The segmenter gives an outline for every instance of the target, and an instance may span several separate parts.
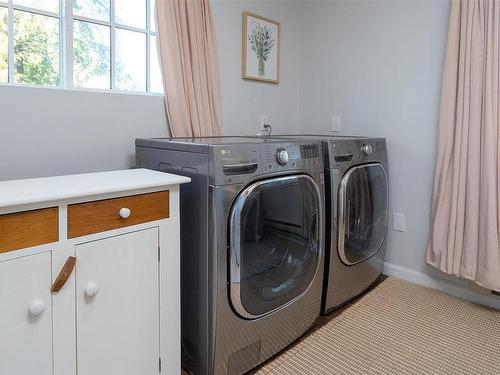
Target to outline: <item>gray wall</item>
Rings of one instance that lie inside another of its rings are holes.
[[[422,282],[423,274],[430,286],[437,277],[453,282],[454,288],[448,290],[459,295],[467,289],[457,286],[466,282],[446,277],[424,264],[424,255],[428,231],[442,67],[445,47],[449,5],[448,1],[310,1],[264,0],[246,1],[212,0],[219,54],[222,90],[224,134],[254,134],[260,129],[260,114],[267,114],[276,132],[329,132],[331,115],[342,115],[342,134],[360,134],[386,137],[388,141],[391,185],[391,211],[406,213],[407,232],[389,232],[387,260],[392,270],[400,270],[402,275]],[[133,165],[134,139],[138,137],[158,137],[167,135],[163,98],[158,96],[101,93],[0,86],[0,147],[3,156],[0,160],[0,180],[126,168]],[[241,13],[244,9],[280,21],[282,25],[281,83],[277,85],[241,80]],[[464,297],[483,302],[474,295],[465,293]]]
[[[241,1],[237,0],[213,0],[211,4],[214,17],[220,64],[224,133],[232,135],[255,134],[260,130],[260,120],[261,114],[267,114],[275,133],[282,132],[298,132],[299,101],[299,48],[301,24],[299,2],[280,0],[276,1],[262,0]],[[281,84],[276,84],[245,80],[241,79],[241,55],[242,11],[247,11],[268,17],[281,22]]]
[[[0,86],[0,147],[2,154],[0,161],[0,180],[16,179],[45,176],[130,168],[134,163],[134,140],[138,137],[158,137],[167,135],[166,120],[162,96],[119,94],[5,86]]]
[[[302,22],[308,26],[302,29],[301,37],[300,118],[302,132],[328,132],[330,128],[330,115],[335,114],[342,116],[342,134],[354,134],[386,137],[388,141],[391,190],[390,198],[391,210],[406,214],[406,232],[390,231],[387,259],[391,263],[421,271],[425,270],[423,258],[428,231],[442,69],[446,42],[449,3],[442,1],[316,1],[302,3]]]
[[[46,89],[0,85],[0,145],[3,156],[0,160],[0,180],[14,179],[127,168],[133,165],[134,139],[138,137],[159,137],[168,135],[163,98],[159,96],[73,91],[54,89]],[[260,114],[267,114],[276,132],[298,132],[299,96],[299,3],[292,1],[236,1],[214,0],[212,4],[219,50],[222,93],[224,134],[256,134],[260,128]],[[282,83],[278,85],[241,80],[241,13],[244,9],[282,21],[282,56],[281,73]]]
[[[456,295],[500,308],[500,300],[477,294],[465,287],[469,284],[464,280],[448,276],[425,264],[425,250],[429,231],[431,202],[442,73],[447,35],[449,1],[304,1],[301,5],[301,21],[304,26],[300,34],[300,132],[330,133],[331,115],[339,115],[342,119],[342,132],[330,134],[379,136],[387,138],[389,157],[390,187],[390,211],[406,214],[406,232],[392,231],[392,214],[389,226],[386,272],[426,285],[439,288]]]

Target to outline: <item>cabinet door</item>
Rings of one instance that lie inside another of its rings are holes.
[[[158,229],[154,228],[121,235],[76,246],[76,267],[77,371],[79,375],[96,374],[100,375],[127,374],[154,374],[159,372],[159,284],[158,261]]]
[[[52,297],[50,292],[51,284],[51,252],[46,252],[1,262],[0,263],[0,374],[16,375],[21,374],[37,374],[44,375],[53,373],[52,360]]]

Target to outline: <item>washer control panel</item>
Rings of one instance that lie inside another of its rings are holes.
[[[283,148],[281,148],[277,150],[276,155],[276,159],[278,163],[279,164],[283,166],[287,164],[290,158],[287,150]]]
[[[217,184],[226,184],[239,183],[248,180],[248,179],[261,173],[260,152],[258,145],[218,145],[213,148],[214,156],[214,162],[211,166],[213,169],[213,174]]]
[[[269,172],[284,170],[307,168],[321,165],[321,160],[320,143],[291,144],[277,143],[275,144],[264,144],[262,147],[263,170]]]
[[[319,144],[303,144],[305,145],[300,145],[301,160],[302,159],[318,159],[320,156],[320,148]]]

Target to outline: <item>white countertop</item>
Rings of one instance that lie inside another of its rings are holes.
[[[190,178],[182,176],[145,169],[132,169],[126,170],[70,175],[8,181],[0,182],[0,209],[9,207],[77,198],[96,195],[145,189],[181,184],[190,182]]]

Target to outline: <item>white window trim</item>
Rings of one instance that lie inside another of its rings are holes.
[[[19,5],[14,5],[12,0],[0,0],[0,6],[7,8],[8,12],[8,82],[1,82],[0,86],[14,86],[18,87],[58,89],[102,93],[113,93],[139,95],[164,96],[164,93],[151,92],[151,73],[152,67],[150,54],[151,50],[151,37],[157,37],[157,30],[151,30],[152,23],[151,0],[146,0],[146,28],[139,28],[126,25],[115,22],[114,11],[114,0],[110,0],[110,21],[105,21],[73,14],[73,0],[59,0],[59,13],[52,12]],[[18,83],[14,82],[14,48],[13,37],[14,25],[13,14],[14,10],[18,10],[59,19],[59,34],[60,54],[59,58],[60,86],[49,86]],[[110,89],[86,88],[75,86],[73,82],[73,24],[74,20],[110,27]],[[146,42],[146,91],[132,91],[116,89],[114,76],[115,66],[115,32],[116,28],[145,34]]]

